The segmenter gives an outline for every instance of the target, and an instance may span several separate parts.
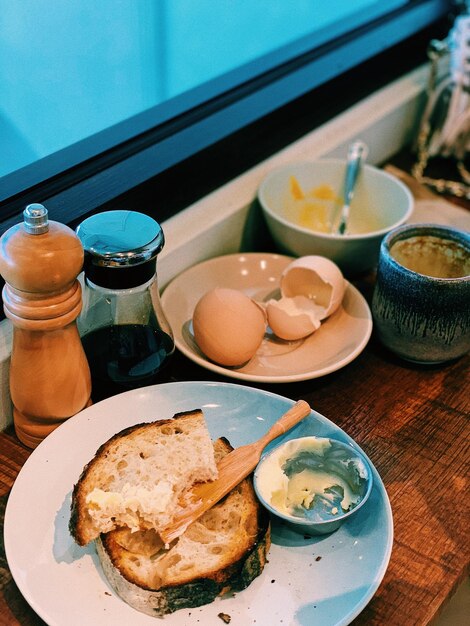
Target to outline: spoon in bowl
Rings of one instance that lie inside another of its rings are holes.
[[[358,140],[349,147],[347,159],[346,171],[344,185],[344,202],[341,211],[337,228],[333,231],[338,234],[345,235],[347,229],[350,212],[350,205],[352,201],[357,180],[363,162],[367,158],[368,148],[364,142]]]

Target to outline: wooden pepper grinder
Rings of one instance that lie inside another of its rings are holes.
[[[29,204],[23,212],[24,222],[11,227],[0,239],[0,271],[6,283],[2,293],[5,315],[12,321],[14,328],[10,372],[10,388],[16,434],[25,445],[34,448],[53,430],[64,421],[90,404],[91,386],[90,370],[81,342],[76,323],[82,304],[81,286],[76,277],[82,269],[84,254],[80,240],[69,227],[54,221],[48,221],[47,210],[42,204]]]

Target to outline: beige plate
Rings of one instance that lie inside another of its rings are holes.
[[[192,316],[195,306],[204,293],[215,287],[237,288],[258,301],[264,301],[279,296],[279,282],[282,271],[293,259],[287,256],[263,253],[248,253],[227,255],[208,260],[190,268],[174,279],[163,292],[162,305],[173,331],[177,348],[186,356],[203,367],[228,377],[259,382],[291,382],[320,377],[342,368],[359,355],[366,345],[372,332],[372,316],[366,301],[356,288],[349,283],[341,307],[323,323],[319,330],[303,340],[289,342],[278,339],[268,330],[255,356],[243,366],[234,368],[220,366],[207,359],[199,349],[195,341],[192,328]]]

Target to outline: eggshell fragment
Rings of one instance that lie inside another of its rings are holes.
[[[196,305],[193,315],[193,330],[195,339],[202,352],[210,359],[219,364],[229,366],[238,366],[250,360],[253,356],[262,342],[266,328],[266,315],[264,309],[241,291],[225,288],[216,288],[203,295]]]
[[[282,298],[279,300],[269,300],[266,304],[266,308],[268,319],[268,323],[274,334],[280,338],[286,340],[295,340],[303,338],[309,335],[319,328],[321,324],[318,318],[317,305],[310,299],[304,296],[296,296],[292,298]]]
[[[280,290],[283,297],[292,298],[296,296],[303,296],[312,300],[319,308],[318,320],[322,320],[333,314],[339,307],[343,299],[346,287],[346,282],[341,271],[335,263],[325,257],[313,255],[298,258],[288,265],[281,276]]]

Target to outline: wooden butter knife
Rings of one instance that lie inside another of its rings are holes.
[[[265,435],[255,442],[239,447],[221,459],[218,465],[218,478],[211,482],[196,484],[191,490],[189,498],[195,505],[189,505],[173,519],[169,526],[159,532],[160,536],[164,543],[168,544],[179,536],[195,521],[205,512],[217,503],[252,472],[260,460],[261,454],[265,447],[273,440],[291,429],[311,412],[311,408],[307,402],[299,400],[275,423]]]

